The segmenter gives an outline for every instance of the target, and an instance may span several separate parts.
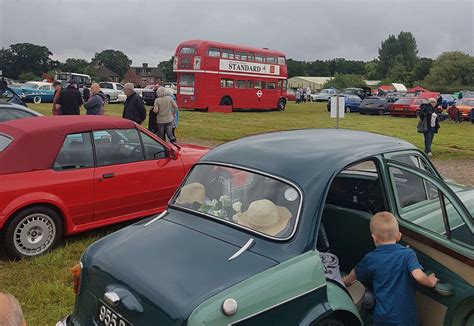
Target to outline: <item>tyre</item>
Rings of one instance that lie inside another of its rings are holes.
[[[280,111],[284,111],[286,106],[286,100],[284,99],[280,99],[277,104],[277,109]]]
[[[42,100],[41,96],[36,96],[33,98],[33,102],[36,104],[39,104],[43,101]]]
[[[385,110],[381,109],[379,111],[378,109],[378,114],[382,116],[384,115],[384,111]]]
[[[225,106],[230,106],[232,105],[232,101],[229,97],[225,96],[227,97],[223,97],[220,102],[220,105]]]
[[[351,111],[350,107],[348,106],[345,107],[345,112],[348,113],[352,112]]]
[[[105,104],[109,104],[110,102],[110,96],[108,95],[106,95],[105,100]]]
[[[29,258],[34,257],[49,251],[57,244],[62,235],[62,225],[60,217],[55,211],[50,208],[42,206],[32,206],[16,214],[11,221],[5,231],[5,246],[9,255],[16,259],[23,258]]]

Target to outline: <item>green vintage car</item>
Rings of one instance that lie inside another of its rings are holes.
[[[445,182],[425,155],[406,141],[366,132],[333,129],[278,132],[248,137],[219,146],[204,156],[191,170],[164,213],[140,222],[112,234],[90,246],[74,270],[77,297],[73,313],[57,324],[114,326],[147,325],[356,325],[371,324],[373,311],[370,307],[369,285],[357,282],[346,288],[341,281],[341,275],[348,273],[365,254],[374,249],[369,230],[369,220],[375,212],[390,211],[398,218],[403,237],[401,243],[414,249],[425,271],[434,271],[440,280],[435,288],[416,286],[417,307],[422,325],[474,325],[474,240],[473,236],[474,190]]]

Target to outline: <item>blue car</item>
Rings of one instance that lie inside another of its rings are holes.
[[[346,113],[353,112],[359,112],[359,107],[362,101],[360,97],[356,95],[344,95],[345,101],[345,111]],[[330,111],[330,99],[327,104],[327,109],[329,113]]]
[[[31,81],[24,84],[18,87],[11,87],[18,95],[28,102],[33,102],[37,104],[44,102],[52,103],[54,95],[54,89],[52,83]]]
[[[455,104],[455,97],[451,94],[442,94],[442,104],[441,104],[443,109],[445,110],[449,107]]]

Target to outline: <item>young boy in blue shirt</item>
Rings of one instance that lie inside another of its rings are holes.
[[[428,276],[423,271],[414,251],[396,243],[401,239],[397,219],[390,212],[379,212],[372,217],[370,223],[370,230],[376,249],[365,256],[343,280],[347,286],[358,280],[366,283],[372,281],[375,300],[375,306],[373,320],[375,326],[404,326],[419,325],[415,296],[414,278],[419,284],[429,287],[434,287],[438,281],[434,273]]]

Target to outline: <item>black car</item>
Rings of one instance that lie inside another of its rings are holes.
[[[384,98],[372,96],[370,97],[364,98],[359,107],[359,113],[362,114],[377,114],[379,115],[390,114],[389,105],[388,101]]]
[[[356,95],[363,99],[367,97],[371,96],[371,88],[369,87],[361,87],[359,88],[345,88],[341,93],[341,94],[348,95]]]

